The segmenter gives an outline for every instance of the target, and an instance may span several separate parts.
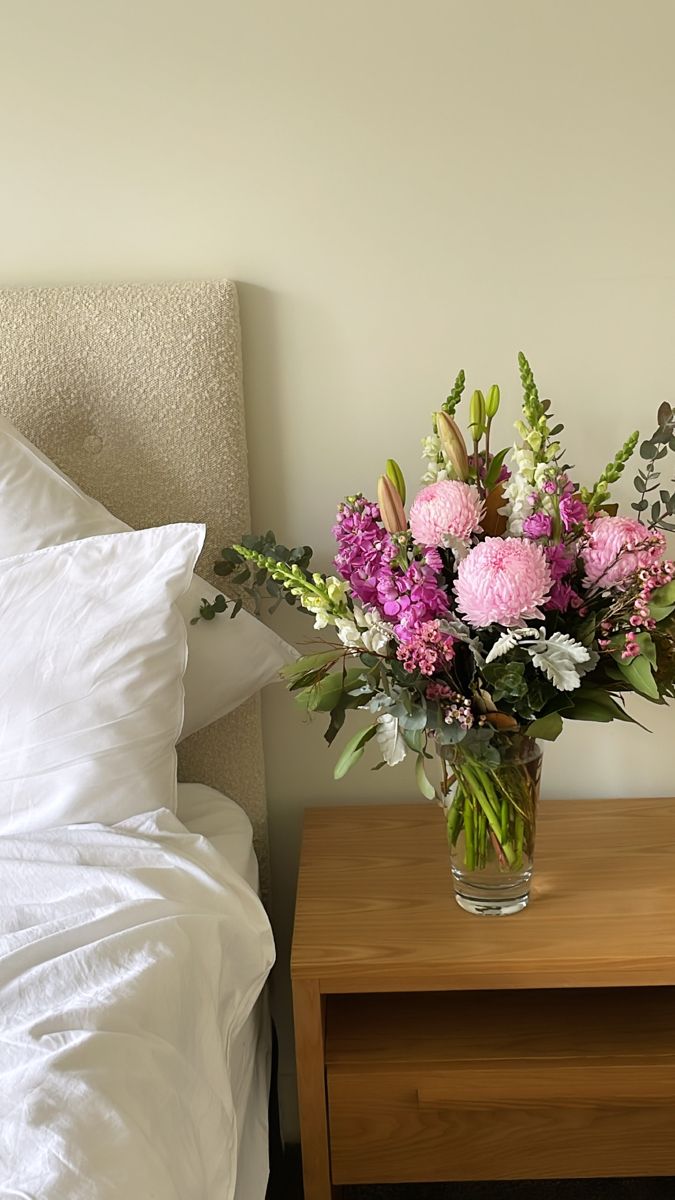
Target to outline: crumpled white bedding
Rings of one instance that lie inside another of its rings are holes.
[[[0,838],[0,1196],[56,1200],[232,1200],[235,1185],[237,1140],[228,1062],[230,1047],[253,1008],[274,959],[272,934],[261,902],[240,875],[204,838],[193,835],[166,809],[112,826],[82,825]]]

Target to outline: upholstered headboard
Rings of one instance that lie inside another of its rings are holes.
[[[212,565],[218,549],[249,527],[249,500],[238,303],[235,285],[226,281],[148,285],[88,286],[0,290],[0,400],[7,417],[69,476],[130,526],[141,527],[183,520],[207,521],[207,539],[197,570],[213,582]],[[187,739],[179,748],[179,778],[214,785],[238,801],[252,819],[263,880],[267,878],[266,812],[259,701],[254,699],[226,718]]]

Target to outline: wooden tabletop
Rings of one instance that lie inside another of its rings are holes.
[[[625,800],[542,801],[538,822],[534,881],[529,908],[516,915],[502,918],[475,917],[463,911],[454,903],[443,813],[433,804],[315,808],[306,811],[291,968],[294,979],[317,979],[322,992],[395,991],[514,988],[675,985],[675,797]]]

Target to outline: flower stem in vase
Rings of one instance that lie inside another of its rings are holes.
[[[497,764],[482,762],[457,748],[452,766],[456,782],[452,801],[447,814],[447,825],[457,903],[469,911],[482,914],[498,914],[515,912],[525,907],[529,896],[529,882],[531,877],[536,803],[538,794],[541,754],[535,742],[525,737],[504,742],[503,756]]]

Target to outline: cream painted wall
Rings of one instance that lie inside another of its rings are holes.
[[[0,0],[0,278],[2,285],[229,276],[240,282],[255,524],[313,544],[326,565],[335,503],[346,492],[370,490],[386,456],[396,456],[413,482],[419,470],[418,439],[460,365],[474,387],[500,380],[504,393],[503,440],[519,404],[515,352],[523,347],[569,428],[568,446],[579,475],[589,481],[633,426],[650,432],[657,403],[675,393],[675,158],[673,154],[675,6],[668,0],[339,0]],[[287,1127],[293,1133],[291,1058],[285,977],[301,812],[307,803],[404,800],[414,793],[408,771],[357,773],[335,786],[319,723],[306,727],[284,692],[265,699],[265,727],[274,877]],[[550,796],[657,794],[673,790],[673,714],[648,708],[652,737],[626,726],[573,728],[546,754],[545,791]],[[296,641],[307,637],[308,627],[291,612],[279,627]]]

